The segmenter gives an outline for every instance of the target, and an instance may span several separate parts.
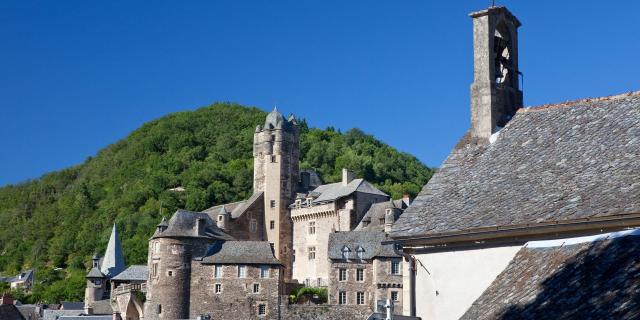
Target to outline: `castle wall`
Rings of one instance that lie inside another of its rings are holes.
[[[223,319],[278,319],[278,283],[280,279],[280,269],[276,266],[270,266],[269,278],[264,279],[260,278],[260,265],[246,265],[247,271],[247,278],[238,278],[237,265],[223,265],[223,273],[221,278],[214,278],[214,265],[194,262],[192,268],[190,306],[189,317],[195,319],[198,315],[209,314],[214,320]],[[262,316],[258,315],[259,304],[266,304],[266,315]],[[259,293],[253,293],[253,284],[259,284],[260,288]],[[216,284],[221,284],[221,292],[216,294],[215,289]]]
[[[228,222],[227,224],[228,228],[225,228],[224,231],[238,240],[261,241],[265,239],[264,201],[262,199],[261,201],[257,201],[239,217]],[[251,220],[255,220],[256,224],[256,229],[251,231]]]

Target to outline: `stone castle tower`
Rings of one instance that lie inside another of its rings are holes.
[[[299,178],[299,130],[297,122],[293,116],[286,120],[275,108],[272,112],[268,114],[264,126],[257,126],[254,136],[253,154],[254,158],[254,193],[264,192],[264,232],[266,240],[273,244],[275,254],[285,267],[284,276],[285,281],[291,279],[292,261],[293,257],[292,242],[293,227],[288,206],[294,202]]]
[[[86,283],[84,303],[85,313],[90,314],[92,313],[93,305],[95,302],[101,300],[105,298],[105,294],[108,290],[107,278],[100,270],[100,257],[96,253],[92,259],[92,268],[86,276]]]
[[[519,84],[519,78],[521,74],[518,67],[518,28],[521,24],[516,17],[504,7],[489,7],[491,8],[469,14],[473,19],[474,61],[474,81],[471,87],[471,136],[482,141],[487,141],[490,136],[497,131],[497,127],[503,127],[523,104],[522,93]]]

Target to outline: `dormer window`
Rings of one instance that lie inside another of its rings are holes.
[[[356,250],[357,258],[360,260],[362,260],[364,255],[364,251],[365,251],[362,247],[358,247]]]
[[[346,246],[345,245],[342,249],[342,258],[346,260],[349,259],[350,252],[351,250]]]
[[[307,199],[306,197],[306,205],[309,206],[310,206],[313,199],[312,197],[308,197]]]
[[[301,199],[296,199],[295,202],[295,206],[296,208],[300,208],[302,203]]]

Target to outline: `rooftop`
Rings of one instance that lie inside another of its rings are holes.
[[[350,253],[350,257],[356,257],[356,253],[359,247],[364,250],[362,259],[371,259],[377,257],[397,257],[391,244],[382,245],[382,242],[389,240],[384,232],[370,231],[346,231],[344,232],[334,232],[329,235],[328,252],[328,258],[337,260],[343,258],[342,252],[343,248],[347,247]]]
[[[391,236],[398,239],[403,239],[510,226],[523,226],[527,228],[539,224],[628,215],[640,212],[640,91],[628,94],[592,99],[586,99],[519,110],[511,121],[492,138],[493,143],[479,144],[465,135],[447,158],[440,169],[426,185],[411,205],[393,226]]]
[[[635,319],[640,317],[640,301],[636,298],[640,288],[640,263],[637,258],[640,253],[640,231],[615,233],[597,237],[535,242],[531,242],[520,250],[506,268],[473,304],[461,319],[618,319]]]
[[[202,263],[226,264],[260,264],[281,265],[280,261],[275,258],[270,242],[264,241],[217,241],[210,245],[206,254],[202,259]]]

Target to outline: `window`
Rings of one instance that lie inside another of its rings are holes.
[[[158,242],[154,242],[153,245],[153,253],[159,253],[160,249],[160,243]]]
[[[338,298],[338,304],[342,305],[347,304],[347,296],[345,291],[339,291]]]
[[[214,288],[214,292],[217,294],[220,294],[222,291],[222,284],[218,283],[216,283]]]
[[[270,200],[270,206],[271,208],[275,208],[276,206],[276,200]]]
[[[253,286],[253,293],[259,293],[260,289],[260,284],[256,283],[254,283]]]
[[[239,265],[238,267],[237,274],[238,278],[245,278],[246,276],[246,266],[244,265]]]
[[[358,247],[356,251],[357,257],[360,261],[361,260],[363,259],[364,249],[362,247]]]
[[[364,269],[356,269],[356,281],[361,282],[365,281],[364,280]]]
[[[391,300],[395,302],[399,301],[399,298],[398,291],[391,291]]]
[[[271,230],[275,229],[275,222],[276,221],[272,220],[270,222],[270,228]]]
[[[400,275],[400,261],[392,261],[391,264],[391,274],[394,275]]]
[[[158,314],[161,314],[162,312],[162,308],[161,304],[158,304],[156,310]]]
[[[296,208],[300,208],[301,206],[301,199],[296,199],[295,202],[295,206]]]
[[[256,219],[250,219],[250,230],[253,234],[254,233],[257,231],[257,223]]]
[[[385,218],[380,218],[379,220],[379,224],[382,225],[386,224],[385,223]]]
[[[349,259],[349,257],[350,249],[348,247],[344,246],[342,250],[342,258],[345,259]]]
[[[316,248],[314,247],[309,247],[308,250],[308,259],[310,260],[314,260],[316,257]]]
[[[269,266],[265,265],[264,265],[260,267],[260,278],[269,278]]]
[[[340,269],[339,270],[339,281],[346,281],[347,279],[347,270],[343,268],[342,268]]]
[[[215,265],[214,270],[214,277],[217,278],[222,278],[223,273],[222,272],[222,265]]]
[[[223,216],[222,215],[218,215],[218,221],[222,222],[221,221],[223,220]]]
[[[277,161],[276,155],[271,155],[271,161],[272,163],[276,163],[277,162],[276,159]]]
[[[96,279],[95,281],[94,279],[94,284],[97,285],[101,285],[101,280],[100,279]]]
[[[173,276],[173,271],[172,270],[168,270],[167,273],[168,276]]]
[[[315,234],[316,230],[316,226],[315,221],[310,221],[309,224],[308,229],[308,233],[311,234]]]
[[[364,292],[357,292],[356,295],[356,303],[359,305],[364,305],[365,303],[365,301],[364,296],[365,296]]]
[[[261,316],[267,315],[266,314],[266,304],[259,304],[258,307],[258,315]]]
[[[275,135],[271,135],[271,141],[275,141],[276,140],[276,136]]]
[[[158,263],[153,263],[152,268],[152,276],[157,277],[158,273]]]

